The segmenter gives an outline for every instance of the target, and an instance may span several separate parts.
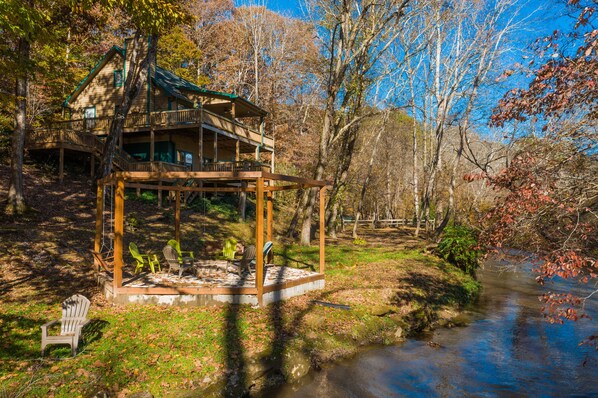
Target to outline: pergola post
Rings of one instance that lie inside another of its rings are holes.
[[[258,177],[256,183],[256,262],[256,282],[258,305],[263,307],[263,295],[264,273],[264,260],[263,256],[264,236],[264,178]]]
[[[176,241],[180,243],[180,218],[181,192],[179,191],[175,191],[175,223],[175,237]]]
[[[96,210],[95,234],[94,241],[94,252],[100,252],[101,248],[101,242],[103,231],[103,213],[104,199],[103,194],[104,188],[102,183],[98,181],[97,187]],[[94,265],[99,267],[98,262],[94,255]]]
[[[325,270],[325,200],[326,188],[321,186],[320,191],[319,200],[320,204],[319,209],[319,255],[319,273],[323,274]]]
[[[267,232],[266,230],[267,241],[272,241],[273,235],[273,195],[272,191],[266,191],[267,201]],[[266,260],[269,263],[273,262],[272,261],[273,254],[271,250]]]
[[[122,287],[123,248],[124,222],[124,203],[125,189],[124,178],[118,177],[116,181],[115,200],[114,210],[115,208],[114,221],[114,268],[113,283],[114,293],[116,293],[116,289]]]

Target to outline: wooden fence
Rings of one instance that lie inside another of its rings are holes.
[[[403,218],[401,219],[361,219],[357,221],[358,227],[363,226],[368,226],[372,228],[372,229],[389,227],[393,228],[397,228],[401,226],[411,226],[415,227],[415,221],[412,219]],[[346,226],[353,225],[355,224],[355,219],[341,218],[341,229],[344,230]],[[431,219],[427,222],[435,228],[435,219]],[[421,220],[420,224],[421,228],[426,226],[426,220]]]

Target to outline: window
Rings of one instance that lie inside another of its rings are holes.
[[[189,152],[181,150],[177,151],[177,159],[178,163],[186,165],[191,167],[193,164],[193,156],[191,152]]]
[[[114,87],[122,87],[123,85],[123,71],[121,70],[115,70],[114,73]]]
[[[95,127],[96,110],[95,106],[91,106],[89,107],[85,107],[84,112],[84,125],[86,129],[91,129]]]

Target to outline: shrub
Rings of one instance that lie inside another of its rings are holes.
[[[353,242],[354,245],[364,246],[368,243],[363,239],[359,238],[355,238]]]
[[[443,258],[456,266],[469,275],[475,276],[476,269],[479,267],[479,261],[482,253],[478,248],[477,235],[475,231],[466,227],[460,226],[451,226],[444,229],[444,234],[437,248],[439,255]]]

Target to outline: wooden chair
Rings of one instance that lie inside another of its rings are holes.
[[[178,260],[181,264],[185,262],[191,261],[191,263],[194,259],[194,253],[191,251],[182,251],[180,245],[180,244],[177,240],[173,239],[172,239],[167,242],[167,245],[169,245],[173,247],[176,251],[178,256]]]
[[[87,314],[90,306],[90,302],[86,297],[77,294],[65,300],[62,304],[62,319],[49,322],[41,326],[42,333],[41,350],[43,357],[46,346],[52,344],[67,344],[71,346],[73,356],[75,356],[78,347],[78,343],[81,336],[82,328],[88,323]],[[48,330],[49,326],[61,322],[61,329],[59,335],[49,335]]]
[[[243,253],[242,259],[239,262],[238,271],[239,277],[244,271],[248,271],[251,276],[251,266],[252,260],[255,264],[256,249],[254,245],[249,245],[251,246],[246,247]]]
[[[185,270],[189,270],[193,271],[193,264],[188,262],[184,262],[181,264],[178,259],[178,254],[176,250],[172,246],[167,244],[163,249],[163,253],[167,263],[169,267],[168,272],[169,273],[172,271],[178,271],[180,278]]]
[[[137,245],[132,242],[129,245],[129,249],[131,254],[136,261],[136,267],[134,272],[135,274],[142,271],[144,266],[148,265],[152,273],[155,273],[155,268],[157,265],[158,271],[161,271],[160,263],[156,254],[149,254],[151,253],[144,254],[140,254]]]

